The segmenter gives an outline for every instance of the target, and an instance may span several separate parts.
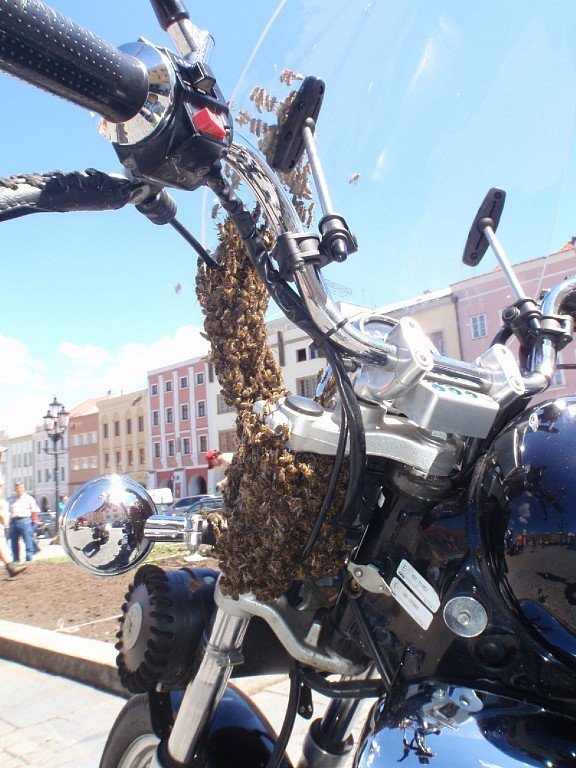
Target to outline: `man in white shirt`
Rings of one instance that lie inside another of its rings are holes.
[[[0,478],[0,560],[5,566],[10,576],[13,577],[19,574],[25,569],[24,565],[14,563],[11,558],[5,535],[5,530],[8,529],[10,516],[8,502],[3,498],[4,483]]]
[[[34,498],[30,495],[26,493],[23,482],[17,482],[15,486],[16,496],[10,500],[10,540],[14,561],[19,561],[19,542],[21,537],[24,541],[26,552],[26,561],[32,561],[35,551],[35,547],[32,523],[31,519],[33,514],[38,515],[40,510]]]

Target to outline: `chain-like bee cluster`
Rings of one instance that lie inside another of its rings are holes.
[[[223,573],[222,587],[231,597],[251,591],[260,600],[271,601],[283,594],[292,581],[319,578],[335,571],[342,565],[345,554],[344,536],[327,523],[324,533],[307,559],[300,563],[300,555],[314,524],[324,496],[332,465],[332,458],[310,454],[293,454],[287,447],[288,432],[279,433],[264,425],[251,410],[257,400],[275,401],[286,394],[280,369],[268,344],[265,320],[268,296],[233,224],[227,220],[220,228],[220,242],[216,254],[221,269],[209,269],[200,261],[197,279],[197,294],[205,315],[205,334],[211,344],[211,361],[215,368],[225,402],[236,409],[238,446],[227,472],[223,494],[228,526],[218,539],[216,550]],[[342,486],[335,493],[330,515],[341,505],[344,493]],[[270,237],[263,232],[265,242]]]

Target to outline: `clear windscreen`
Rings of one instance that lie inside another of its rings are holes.
[[[571,37],[576,10],[569,2],[541,5],[518,2],[474,4],[446,0],[400,3],[384,0],[357,3],[341,0],[326,4],[304,0],[288,0],[274,8],[231,98],[236,132],[256,147],[262,147],[280,104],[300,83],[300,76],[315,75],[327,84],[315,135],[334,210],[343,216],[358,239],[359,250],[344,263],[329,266],[323,271],[335,300],[395,314],[413,314],[443,354],[471,361],[484,351],[500,326],[502,309],[517,299],[490,248],[477,268],[464,266],[462,256],[469,230],[486,193],[495,186],[507,194],[497,235],[526,295],[538,298],[572,271],[574,262],[572,205],[576,195],[574,122],[576,79],[574,46]],[[317,200],[313,211],[316,221],[323,215]],[[569,363],[574,353],[569,349],[563,355]]]

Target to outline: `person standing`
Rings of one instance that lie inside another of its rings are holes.
[[[211,484],[217,492],[221,492],[225,482],[225,474],[233,458],[233,453],[221,453],[214,449],[207,451],[205,457],[209,470],[214,470]]]
[[[11,578],[14,577],[26,569],[26,565],[14,563],[10,554],[5,533],[8,528],[10,516],[8,504],[3,495],[4,489],[4,483],[0,480],[0,560],[5,566]]]
[[[39,514],[39,508],[34,498],[26,492],[23,482],[17,482],[15,486],[16,496],[11,499],[10,504],[10,540],[14,562],[19,560],[19,545],[20,539],[23,539],[26,551],[26,560],[31,561],[35,553],[35,548],[32,523],[32,517],[34,513]]]

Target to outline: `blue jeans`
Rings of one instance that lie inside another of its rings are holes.
[[[24,541],[26,552],[26,560],[31,561],[35,553],[35,546],[32,526],[30,518],[17,518],[10,521],[9,533],[13,558],[14,562],[19,560],[19,541],[21,537]]]

